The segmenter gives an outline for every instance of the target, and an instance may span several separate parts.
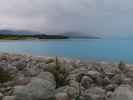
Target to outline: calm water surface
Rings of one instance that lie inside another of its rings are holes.
[[[15,53],[28,54],[37,55],[44,56],[42,55],[49,56],[58,56],[77,59],[90,60],[97,60],[114,61],[118,61],[122,60],[128,63],[133,63],[133,40],[116,40],[98,39],[71,39],[67,40],[57,40],[39,41],[0,41],[0,52],[6,52]]]

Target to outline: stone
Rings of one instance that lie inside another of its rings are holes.
[[[106,91],[114,91],[116,87],[116,85],[114,84],[110,84],[105,87]]]
[[[20,86],[15,88],[14,91],[14,93],[12,94],[16,95],[16,99],[19,100],[43,100],[43,99],[45,100],[53,98],[55,90],[55,86],[50,81],[37,78],[33,78],[30,83],[26,86],[20,87]]]
[[[127,71],[126,64],[122,61],[120,61],[119,65],[118,63],[118,68],[119,68],[121,72],[125,73]]]
[[[95,71],[88,71],[87,74],[88,75],[93,78],[101,76],[101,74],[99,72]]]
[[[86,99],[87,100],[105,100],[106,99],[105,90],[99,87],[93,87],[91,88],[86,90],[84,94],[84,96]]]
[[[24,86],[15,86],[14,88],[13,95],[16,95],[16,100],[32,100],[28,92],[26,87]]]
[[[107,75],[114,74],[112,75],[119,73],[120,71],[120,69],[119,69],[117,64],[107,63],[106,64],[102,64],[102,68],[106,75]]]
[[[123,74],[116,74],[111,80],[112,83],[115,84],[119,85],[122,84],[123,80],[125,79],[125,75]]]
[[[88,72],[87,71],[84,67],[79,67],[81,68],[77,68],[72,71],[69,73],[68,80],[72,80],[71,79],[78,81],[78,82],[82,80],[80,79],[82,75],[83,75]]]
[[[27,66],[27,62],[24,60],[20,59],[19,61],[14,61],[12,64],[12,66],[15,66],[18,70],[22,70]]]
[[[131,78],[124,78],[122,82],[122,84],[124,84],[131,85],[132,87],[133,83],[133,79]]]
[[[111,83],[111,80],[107,77],[106,76],[103,80],[103,86],[105,86]]]
[[[15,81],[15,85],[26,85],[30,83],[30,78],[23,78],[21,79],[22,78],[18,79]]]
[[[55,82],[55,78],[52,73],[48,72],[42,72],[36,77],[44,80],[52,81],[51,82],[55,84],[53,85],[57,84]]]
[[[112,98],[111,97],[113,94],[114,93],[110,91],[109,90],[106,94],[108,98]]]
[[[88,71],[87,75],[92,78],[95,84],[99,85],[103,85],[103,78],[100,72],[94,71]]]
[[[77,88],[72,87],[68,87],[66,91],[66,92],[70,98],[72,98],[77,97],[79,93],[79,88],[77,91]]]
[[[2,99],[4,95],[1,93],[0,94],[0,100],[2,100]]]
[[[132,78],[133,78],[133,67],[130,67],[126,73],[125,73],[127,77]]]
[[[80,83],[74,80],[70,80],[69,82],[69,86],[72,87],[76,88],[78,92]]]
[[[55,62],[55,58],[48,57],[45,61],[46,64],[49,64]]]
[[[131,86],[127,85],[122,85],[118,87],[113,94],[110,100],[133,100],[133,88]]]
[[[68,93],[57,93],[55,96],[55,100],[70,100],[67,94]]]
[[[24,76],[27,77],[34,77],[40,74],[41,71],[42,73],[42,69],[40,69],[36,66],[34,65],[31,67],[26,67],[23,71]]]
[[[88,89],[91,85],[93,82],[93,80],[88,76],[83,76],[81,81],[81,85],[86,89]]]
[[[55,92],[55,93],[59,93],[63,92],[67,93],[70,98],[72,98],[77,97],[79,93],[79,89],[75,88],[76,87],[65,86],[63,87],[57,88]]]
[[[7,96],[3,97],[3,99],[1,100],[16,100],[16,96]]]

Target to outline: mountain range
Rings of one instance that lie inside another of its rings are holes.
[[[58,39],[63,38],[77,38],[92,39],[99,39],[100,37],[90,35],[86,35],[82,33],[74,32],[69,32],[59,33],[55,35],[50,35],[46,33],[38,32],[31,31],[27,30],[16,30],[2,29],[4,30],[0,30],[0,35],[4,36],[15,35],[21,36],[19,35],[29,36],[36,37],[40,39],[51,38],[51,39],[58,38],[56,39],[60,38]]]

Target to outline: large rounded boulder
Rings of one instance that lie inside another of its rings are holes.
[[[121,85],[123,86],[119,86],[115,91],[113,94],[112,98],[110,99],[113,100],[133,100],[133,88],[131,86],[127,85]]]
[[[20,88],[20,86],[15,88],[14,91],[15,96],[16,94],[16,99],[19,100],[45,100],[53,98],[54,96],[55,85],[53,85],[53,83],[51,81],[45,80],[38,78],[33,78],[30,83],[26,86],[21,86]]]

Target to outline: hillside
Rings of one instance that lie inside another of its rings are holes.
[[[31,39],[65,39],[70,38],[68,36],[60,35],[47,35],[43,33],[27,31],[18,31],[14,30],[16,31],[12,30],[0,30],[0,39],[5,40],[16,40]]]

